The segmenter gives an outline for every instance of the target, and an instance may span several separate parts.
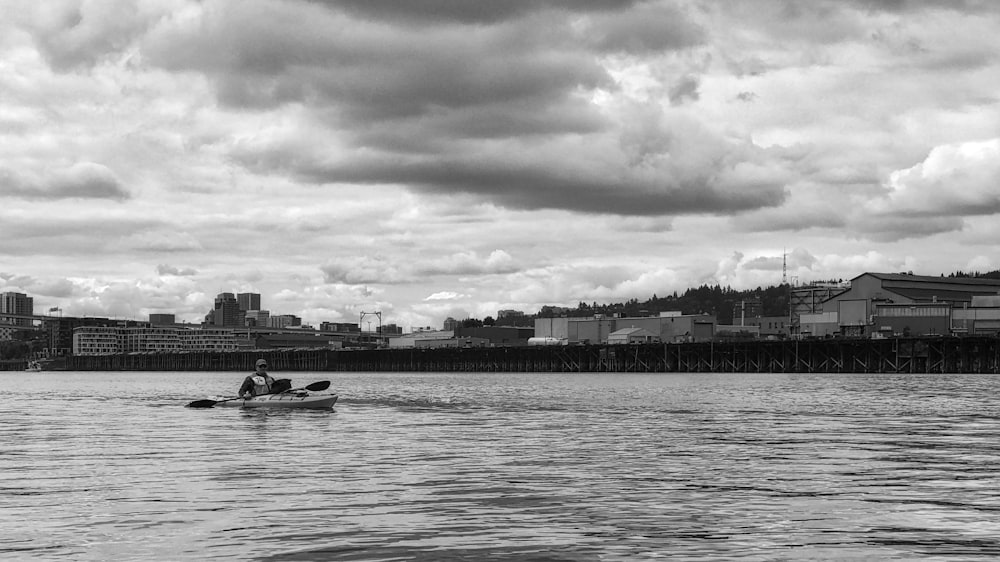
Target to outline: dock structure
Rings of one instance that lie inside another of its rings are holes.
[[[318,349],[71,356],[66,361],[66,370],[142,371],[252,371],[255,359],[265,357],[274,371],[351,372],[578,372],[657,373],[701,372],[732,373],[968,373],[1000,374],[1000,339],[991,337],[915,337],[884,339],[843,339],[634,344],[630,345],[587,345],[515,347],[425,348],[350,350]]]

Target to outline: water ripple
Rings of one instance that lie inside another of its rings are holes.
[[[1000,388],[1000,378],[977,376],[776,375],[300,374],[304,381],[331,379],[341,399],[334,411],[283,411],[183,408],[190,400],[232,392],[243,380],[239,373],[42,373],[25,383],[0,373],[0,383],[16,390],[0,407],[0,506],[0,557],[48,560],[164,559],[353,560],[989,560],[1000,556],[1000,484],[994,468],[1000,459],[1000,410],[990,399]]]

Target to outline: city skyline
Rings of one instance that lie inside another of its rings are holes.
[[[821,0],[807,3],[628,0],[505,2],[268,1],[48,2],[0,1],[10,16],[0,23],[0,237],[0,291],[31,294],[37,311],[57,307],[70,316],[133,317],[172,312],[182,322],[201,322],[219,292],[258,293],[271,311],[299,315],[305,323],[356,322],[361,312],[378,310],[399,326],[441,326],[445,318],[495,317],[497,311],[643,299],[709,283],[745,289],[781,283],[849,277],[868,271],[927,273],[1000,270],[995,241],[1000,233],[1000,100],[994,82],[1000,71],[1000,4],[985,2]]]

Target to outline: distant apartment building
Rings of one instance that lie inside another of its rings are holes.
[[[447,317],[443,324],[443,330],[448,331],[453,331],[461,326],[461,322],[451,317]]]
[[[22,293],[12,292],[0,293],[0,313],[17,315],[30,316],[34,315],[33,302],[33,298]],[[25,318],[13,318],[6,321],[9,324],[21,326],[31,326],[32,320]]]
[[[130,320],[116,320],[99,317],[59,317],[55,318],[51,317],[43,321],[42,325],[48,339],[48,353],[55,355],[75,353],[75,335],[77,329],[85,327],[103,328],[105,327],[117,329],[128,327],[134,327],[146,324]]]
[[[222,328],[202,328],[204,329],[186,330],[181,331],[179,335],[184,350],[191,351],[234,351],[239,348],[235,334],[232,329]]]
[[[110,355],[122,353],[122,343],[120,333],[121,329],[113,326],[86,326],[74,329],[72,337],[72,349],[74,355]]]
[[[183,349],[178,329],[166,327],[139,327],[120,329],[119,332],[121,352],[127,353],[140,352],[177,352]]]

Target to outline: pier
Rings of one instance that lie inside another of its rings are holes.
[[[624,345],[587,345],[516,347],[423,348],[354,350],[315,349],[220,352],[161,353],[67,357],[65,369],[84,371],[253,371],[255,359],[265,357],[274,371],[351,372],[582,372],[640,373],[720,372],[729,373],[1000,373],[1000,339],[989,337],[916,337],[884,339],[841,339],[719,342]]]

